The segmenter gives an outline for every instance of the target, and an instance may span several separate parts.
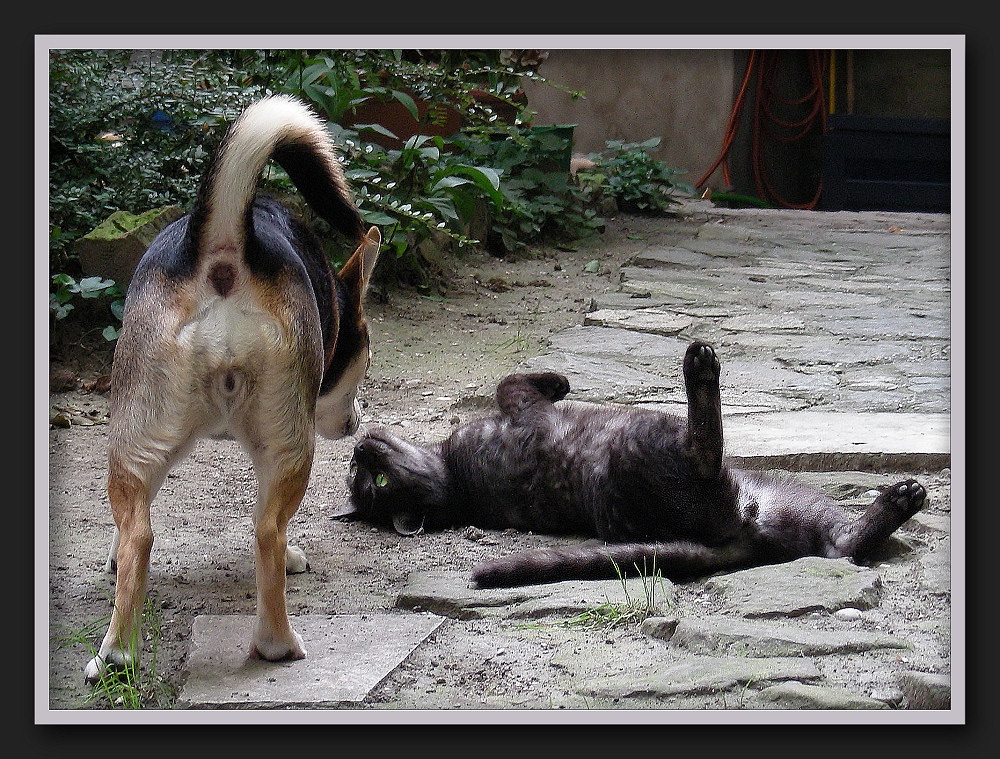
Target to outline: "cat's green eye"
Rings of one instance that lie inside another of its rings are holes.
[[[377,472],[374,476],[373,480],[376,487],[383,488],[388,484],[388,478],[386,474],[382,472]]]

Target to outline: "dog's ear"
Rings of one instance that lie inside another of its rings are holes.
[[[377,261],[381,245],[381,235],[377,227],[372,226],[368,231],[364,239],[353,254],[344,265],[338,274],[350,292],[356,294],[359,300],[363,299],[367,291],[375,265]]]

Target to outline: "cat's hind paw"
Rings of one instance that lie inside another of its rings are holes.
[[[909,479],[881,489],[878,495],[862,516],[855,524],[848,541],[847,549],[842,555],[848,555],[859,561],[869,561],[876,557],[890,535],[925,505],[927,498],[926,489],[914,480]]]
[[[927,497],[926,489],[915,480],[910,479],[895,484],[882,490],[876,500],[886,508],[891,510],[898,515],[901,524],[922,509],[925,504]]]

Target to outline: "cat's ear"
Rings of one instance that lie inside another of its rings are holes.
[[[351,500],[345,500],[340,507],[335,508],[331,516],[333,519],[343,521],[354,521],[360,518],[359,512]]]
[[[417,512],[403,511],[399,511],[392,514],[392,524],[397,533],[407,536],[415,535],[423,530],[425,515]]]

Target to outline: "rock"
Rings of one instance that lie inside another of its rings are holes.
[[[875,570],[858,566],[845,559],[831,559],[816,557],[806,557],[784,564],[759,567],[714,577],[706,581],[705,588],[718,597],[727,607],[740,616],[750,618],[796,617],[814,611],[834,612],[845,607],[868,609],[878,605],[882,591],[881,575]]]
[[[511,588],[479,589],[471,584],[467,573],[447,571],[414,571],[409,574],[405,586],[396,598],[396,608],[426,610],[438,614],[464,620],[490,616],[517,619],[575,616],[612,603],[622,604],[622,608],[645,597],[644,577],[631,577],[625,581],[625,588],[620,580],[567,581]],[[669,607],[674,603],[674,586],[670,581],[662,578],[656,581],[656,603]]]
[[[951,686],[950,675],[934,674],[911,671],[903,673],[900,683],[905,697],[908,709],[951,709]]]
[[[760,690],[760,697],[764,700],[776,703],[782,709],[814,709],[837,710],[868,709],[885,709],[889,706],[882,701],[855,694],[845,689],[825,686],[810,685],[798,682],[784,682]]]
[[[659,668],[613,676],[592,678],[584,681],[578,692],[599,696],[642,697],[660,698],[683,694],[706,694],[788,680],[817,680],[821,674],[814,663],[807,659],[797,658],[777,658],[757,659],[741,657],[695,657],[688,660]]]
[[[79,257],[82,271],[89,276],[100,276],[114,280],[123,290],[127,288],[138,262],[156,235],[168,225],[182,216],[184,211],[178,206],[172,205],[153,209],[138,216],[127,211],[116,211],[97,227],[74,243],[74,250]]]
[[[833,616],[840,621],[852,622],[860,620],[862,616],[861,610],[855,608],[847,607],[834,612]]]
[[[681,619],[668,636],[672,645],[683,648],[693,653],[738,656],[769,657],[785,657],[842,654],[854,654],[883,648],[912,649],[909,642],[888,635],[858,631],[825,631],[791,623],[769,623],[717,617],[702,619]]]

